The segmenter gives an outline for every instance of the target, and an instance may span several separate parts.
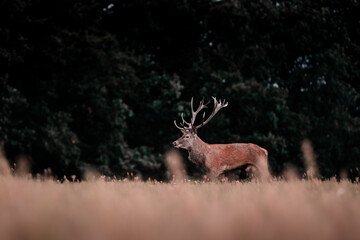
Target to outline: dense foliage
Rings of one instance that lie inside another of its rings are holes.
[[[5,0],[0,2],[0,137],[8,158],[13,162],[21,155],[30,158],[33,172],[40,172],[49,167],[59,176],[66,174],[79,174],[82,167],[95,166],[106,174],[123,175],[130,171],[149,177],[163,178],[165,173],[162,154],[180,134],[172,124],[182,111],[189,117],[189,100],[193,95],[197,102],[202,96],[226,98],[229,103],[208,125],[200,130],[199,136],[208,143],[252,142],[269,149],[271,170],[277,174],[289,163],[301,168],[300,142],[306,138],[312,140],[322,176],[332,176],[341,170],[360,167],[360,3],[355,0],[299,0],[281,1],[259,0],[236,1],[228,0],[155,0],[151,1],[139,0],[52,0]],[[188,163],[188,169],[193,174],[201,170]]]

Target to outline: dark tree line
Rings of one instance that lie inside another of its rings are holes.
[[[128,172],[140,173],[145,177],[163,178],[165,174],[162,154],[180,134],[172,124],[182,111],[189,117],[189,100],[193,95],[196,101],[214,96],[227,99],[229,105],[198,133],[208,143],[253,142],[269,150],[271,170],[279,174],[288,163],[302,168],[300,142],[306,138],[311,140],[316,153],[321,174],[326,177],[333,176],[343,169],[354,169],[360,165],[360,3],[355,0],[303,0],[281,1],[259,0],[236,1],[226,0],[153,0],[86,0],[1,0],[0,8],[0,139],[8,159],[13,163],[21,153],[29,157],[33,172],[40,172],[49,167],[59,176],[66,174],[80,174],[81,169],[88,165],[95,166],[105,174],[122,176]],[[193,174],[201,170],[188,162],[188,170]]]

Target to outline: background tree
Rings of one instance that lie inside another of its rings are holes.
[[[198,134],[208,142],[253,142],[269,149],[271,169],[277,174],[289,163],[301,168],[300,142],[308,137],[313,143],[322,175],[327,177],[338,174],[340,170],[359,167],[360,117],[360,86],[358,80],[360,76],[360,14],[358,1],[309,1],[272,1],[268,0],[248,1],[213,0],[175,1],[106,0],[96,1],[44,1],[6,0],[0,2],[0,52],[1,76],[0,135],[9,159],[15,162],[17,155],[26,153],[31,159],[34,173],[50,166],[59,177],[65,174],[80,174],[80,168],[87,164],[97,166],[103,173],[122,175],[131,170],[146,177],[163,178],[165,172],[161,155],[179,134],[172,122],[182,110],[189,117],[189,100],[193,95],[198,101],[202,96],[226,98],[230,105]],[[188,171],[195,175],[201,170],[188,163]]]

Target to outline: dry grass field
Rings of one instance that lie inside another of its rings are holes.
[[[166,154],[166,164],[173,177],[172,183],[164,183],[153,181],[142,182],[136,178],[119,180],[96,176],[94,172],[85,172],[84,178],[91,180],[81,182],[66,180],[62,182],[53,180],[48,170],[43,176],[39,175],[35,178],[28,174],[28,166],[23,160],[11,169],[6,158],[0,153],[0,240],[51,240],[146,239],[154,240],[213,239],[307,239],[324,239],[329,240],[360,239],[360,187],[358,176],[355,184],[345,180],[339,182],[335,180],[320,181],[312,149],[308,142],[304,142],[302,148],[306,168],[307,180],[298,178],[295,168],[284,173],[284,180],[274,180],[269,183],[253,182],[207,182],[183,180],[187,179],[180,155],[175,150]]]
[[[360,185],[348,182],[295,180],[290,182],[282,181],[275,181],[271,183],[259,183],[255,182],[213,183],[189,182],[173,184],[169,183],[108,180],[101,179],[85,182],[69,182],[61,183],[51,180],[36,180],[10,176],[0,176],[0,240],[15,239],[19,240],[34,239],[87,239],[238,239],[360,239]]]

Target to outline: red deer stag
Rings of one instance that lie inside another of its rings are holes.
[[[198,113],[205,108],[206,108],[210,101],[204,105],[204,98],[200,103],[198,109],[194,112],[193,103],[193,97],[191,100],[191,106],[192,116],[190,122],[184,121],[183,113],[181,114],[182,122],[179,127],[174,119],[175,126],[183,132],[183,136],[173,142],[173,146],[177,148],[182,148],[187,150],[189,154],[189,160],[197,164],[204,166],[209,172],[209,176],[211,180],[218,178],[225,172],[247,165],[246,172],[254,171],[261,180],[270,181],[271,177],[268,168],[268,151],[254,144],[250,143],[215,144],[208,144],[201,140],[197,135],[197,130],[207,124],[216,114],[220,109],[225,107],[229,104],[224,101],[217,101],[215,97],[212,97],[214,101],[214,108],[210,116],[205,121],[205,112],[203,112],[201,124],[195,126],[195,120]]]

